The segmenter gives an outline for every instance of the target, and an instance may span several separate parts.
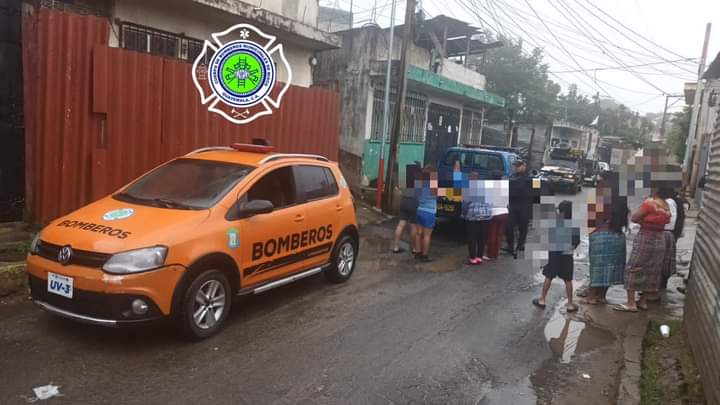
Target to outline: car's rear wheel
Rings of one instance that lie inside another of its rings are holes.
[[[201,340],[211,336],[220,330],[229,313],[231,305],[231,290],[229,282],[224,273],[218,270],[211,269],[200,273],[193,281],[187,289],[184,295],[178,320],[182,335],[191,340]]]
[[[354,238],[349,235],[345,235],[341,237],[336,245],[332,255],[332,261],[330,267],[325,271],[325,275],[328,280],[334,283],[341,283],[347,281],[353,273],[356,262],[358,242]]]

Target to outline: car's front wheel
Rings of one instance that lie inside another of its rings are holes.
[[[325,275],[328,280],[334,283],[341,283],[347,281],[351,276],[355,266],[357,255],[358,241],[349,235],[345,235],[340,238],[333,252],[331,266],[325,271]]]
[[[193,281],[187,289],[184,295],[178,320],[182,335],[191,340],[201,340],[211,336],[220,330],[229,313],[231,305],[231,289],[227,278],[224,273],[218,270],[212,269],[200,273]]]

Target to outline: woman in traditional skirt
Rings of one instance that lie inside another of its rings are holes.
[[[617,173],[605,172],[601,176],[596,189],[596,201],[595,224],[589,224],[595,228],[589,236],[589,258],[590,288],[585,303],[591,305],[606,304],[606,294],[609,287],[624,283],[624,275],[626,260],[626,240],[623,232],[627,228],[629,211],[626,198],[619,196],[618,179]]]
[[[624,312],[637,312],[638,308],[647,310],[647,295],[657,292],[660,284],[662,273],[662,268],[667,249],[664,233],[664,225],[670,221],[670,212],[668,204],[659,194],[656,188],[651,197],[645,200],[637,211],[631,216],[631,220],[641,226],[639,232],[634,238],[630,258],[626,266],[624,279],[627,292],[627,303],[617,306],[613,309]],[[636,291],[642,291],[643,295],[636,304],[635,298]]]

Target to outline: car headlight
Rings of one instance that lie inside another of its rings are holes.
[[[39,253],[40,237],[40,232],[38,232],[33,239],[30,246],[30,254],[34,255]]]
[[[128,274],[150,270],[160,267],[164,264],[167,253],[167,247],[161,246],[145,248],[123,252],[112,255],[108,261],[103,265],[103,270],[109,273],[118,274]]]

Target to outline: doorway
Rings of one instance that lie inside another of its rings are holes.
[[[460,110],[434,103],[430,103],[428,111],[428,118],[426,128],[424,163],[437,166],[439,161],[449,147],[457,145],[460,120]]]
[[[22,219],[25,199],[25,158],[22,88],[21,26],[21,0],[0,0],[0,146],[0,213],[0,222],[18,221]]]

